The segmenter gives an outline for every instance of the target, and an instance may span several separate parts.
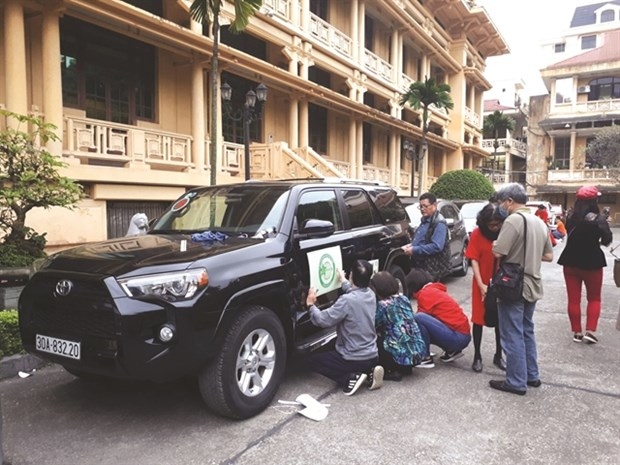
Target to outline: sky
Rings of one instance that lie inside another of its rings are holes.
[[[515,2],[508,0],[477,0],[478,5],[484,7],[490,17],[511,50],[509,55],[488,58],[485,75],[491,83],[505,81],[515,81],[522,78],[526,85],[526,94],[533,95],[547,94],[547,91],[540,77],[539,69],[542,68],[541,62],[540,43],[546,39],[559,38],[562,32],[568,29],[576,6],[597,3],[597,0],[522,0]]]

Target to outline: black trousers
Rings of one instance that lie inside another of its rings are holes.
[[[378,361],[378,357],[366,360],[347,360],[334,350],[316,353],[312,354],[307,358],[306,363],[308,368],[313,371],[323,375],[335,381],[342,387],[346,386],[351,375],[358,372],[365,373],[370,373]]]

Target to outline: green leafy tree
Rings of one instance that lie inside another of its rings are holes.
[[[423,135],[421,151],[428,147],[427,136],[429,129],[428,118],[429,120],[429,109],[431,105],[448,110],[454,109],[454,104],[450,94],[451,88],[447,83],[437,83],[435,78],[431,77],[421,81],[417,81],[411,84],[409,88],[405,93],[401,95],[400,106],[408,105],[416,111],[422,110]],[[419,186],[422,185],[423,174],[420,168],[419,179]],[[421,161],[424,155],[423,152],[418,157]],[[411,176],[414,177],[414,172]]]
[[[58,170],[67,165],[46,150],[44,144],[49,141],[59,139],[55,132],[56,127],[37,117],[22,115],[0,109],[0,114],[4,119],[0,133],[0,237],[0,266],[29,266],[35,259],[44,257],[45,233],[40,234],[25,225],[26,214],[35,207],[49,208],[55,206],[71,208],[82,196],[82,187],[68,178],[61,176]]]
[[[429,191],[440,198],[455,200],[485,200],[490,198],[494,193],[494,188],[489,179],[482,174],[476,171],[464,169],[465,170],[456,170],[447,172],[441,175],[434,184],[430,187]]]
[[[211,94],[212,98],[211,105],[211,135],[212,139],[210,155],[211,174],[210,175],[210,184],[215,186],[217,177],[216,165],[218,156],[218,145],[214,139],[217,132],[218,124],[216,116],[217,114],[217,102],[219,94],[218,83],[218,60],[219,56],[220,28],[219,17],[224,1],[222,0],[194,0],[190,6],[190,16],[196,21],[203,24],[211,25],[212,29],[213,43],[213,51],[211,73]],[[251,17],[258,11],[262,4],[262,0],[232,0],[235,10],[235,17],[229,28],[234,33],[241,33],[247,26]]]
[[[598,132],[594,139],[587,145],[586,152],[586,156],[592,167],[602,167],[613,168],[620,167],[620,126],[612,126],[603,128]]]
[[[484,138],[490,138],[494,139],[493,145],[494,149],[492,169],[495,170],[497,166],[497,151],[499,147],[499,140],[500,136],[506,137],[507,131],[513,131],[516,123],[514,119],[500,111],[498,110],[484,117],[483,126],[483,132]]]

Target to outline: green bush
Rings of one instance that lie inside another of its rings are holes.
[[[490,181],[482,174],[476,171],[470,170],[457,170],[447,172],[441,175],[434,184],[428,190],[439,198],[454,200],[487,200],[494,194],[494,188]]]
[[[18,315],[17,310],[5,310],[0,312],[0,358],[6,356],[12,355],[23,352],[23,348],[19,332]]]

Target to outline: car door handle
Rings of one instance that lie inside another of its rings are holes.
[[[341,249],[343,253],[349,253],[353,252],[354,248],[354,246],[353,245],[349,245],[347,246],[341,246]]]

